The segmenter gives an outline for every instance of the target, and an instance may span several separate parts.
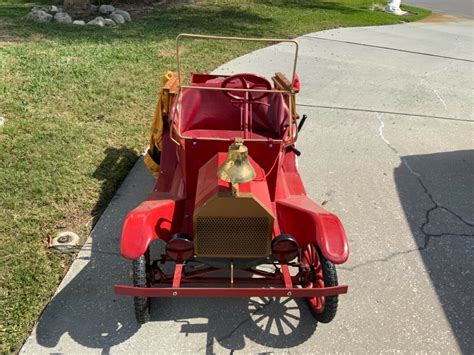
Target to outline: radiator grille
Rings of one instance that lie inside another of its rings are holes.
[[[197,220],[195,242],[196,256],[214,257],[243,258],[264,257],[270,254],[270,220],[265,217],[198,217]]]

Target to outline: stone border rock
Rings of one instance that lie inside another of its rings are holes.
[[[64,24],[85,25],[94,25],[99,27],[121,25],[132,21],[130,14],[126,11],[119,9],[112,5],[103,4],[99,6],[91,5],[88,10],[81,14],[68,14],[62,6],[58,6],[52,5],[48,7],[39,8],[37,7],[33,8],[25,17],[27,20],[39,23],[46,23],[55,22]]]

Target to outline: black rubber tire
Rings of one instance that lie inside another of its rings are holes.
[[[325,304],[324,309],[322,313],[317,313],[310,307],[309,307],[317,321],[323,323],[328,323],[332,321],[335,317],[337,312],[338,300],[338,295],[334,296],[329,296],[325,298]],[[325,287],[330,287],[338,285],[337,273],[335,265],[331,262],[327,260],[317,247],[317,250],[322,268],[323,272],[324,279],[324,283]]]
[[[132,261],[133,267],[133,285],[136,287],[147,287],[146,261],[146,257],[142,255],[142,256]],[[148,297],[138,296],[134,296],[134,306],[136,319],[138,323],[143,324],[150,320],[150,301]]]

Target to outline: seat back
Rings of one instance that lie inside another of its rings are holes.
[[[206,130],[213,131],[218,138],[227,138],[225,133],[224,137],[220,137],[219,131],[241,131],[241,112],[244,108],[244,104],[227,96],[224,92],[215,90],[196,89],[184,88],[182,91],[182,104],[181,108],[182,112],[181,133],[185,136],[188,131],[198,132],[200,130]],[[251,104],[252,118],[252,131],[264,137],[275,139],[281,139],[284,133],[284,125],[287,124],[289,116],[289,110],[281,93],[270,92],[268,95]]]

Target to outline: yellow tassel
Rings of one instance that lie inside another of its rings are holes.
[[[153,156],[156,156],[155,149],[161,152],[162,146],[163,122],[163,109],[166,108],[167,109],[169,104],[167,95],[164,94],[162,89],[159,94],[150,131],[149,148],[144,158],[144,162],[151,171],[155,177],[159,177],[160,166],[160,162],[156,162],[153,158]],[[173,75],[173,72],[169,71],[161,78],[161,84],[163,88]]]

